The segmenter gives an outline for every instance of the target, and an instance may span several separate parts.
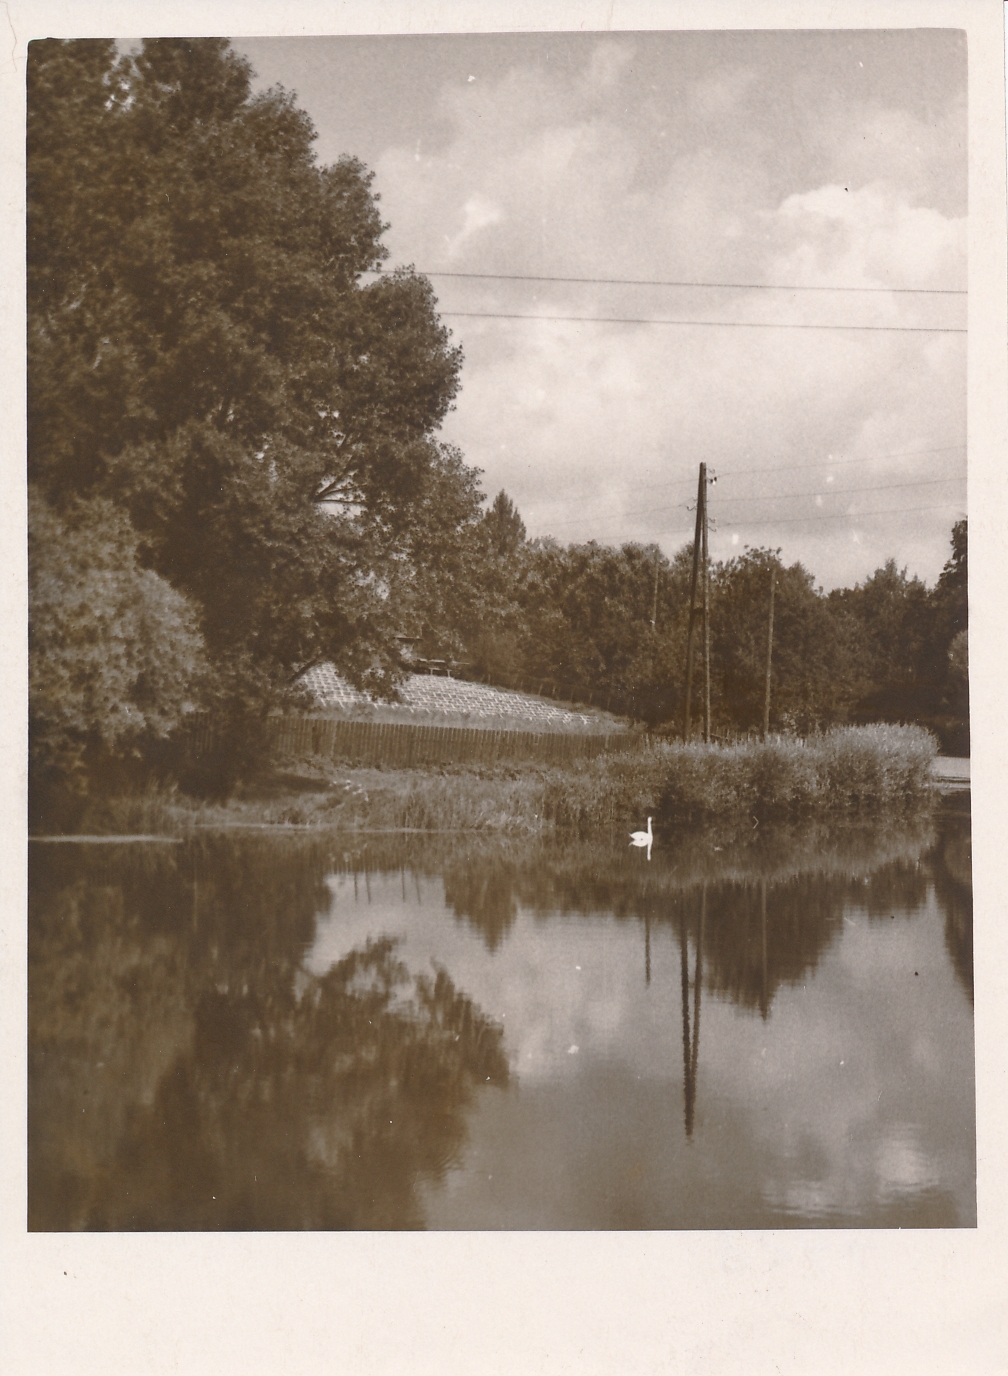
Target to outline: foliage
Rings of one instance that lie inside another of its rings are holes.
[[[249,728],[302,664],[326,656],[356,680],[388,692],[395,680],[401,610],[390,601],[389,588],[411,580],[419,602],[444,581],[424,542],[423,526],[435,509],[443,545],[457,534],[450,520],[476,526],[479,497],[473,476],[433,438],[457,391],[461,354],[438,319],[430,283],[405,269],[364,282],[386,255],[371,174],[353,157],[317,166],[310,120],[281,89],[253,95],[250,67],[221,40],[161,40],[120,58],[111,42],[48,40],[31,44],[28,78],[28,462],[34,502],[57,510],[85,499],[96,522],[126,514],[138,535],[140,564],[189,600],[214,671],[213,701]],[[457,479],[461,487],[450,513],[441,497]]]
[[[411,507],[409,524],[402,532],[388,576],[388,600],[402,624],[415,632],[420,652],[430,658],[463,659],[466,647],[489,610],[491,592],[485,572],[490,556],[488,532],[483,523],[478,471],[467,466],[455,446],[439,445],[431,457]]]
[[[761,729],[764,709],[770,578],[775,578],[770,728],[803,733],[849,722],[918,721],[950,740],[948,724],[966,719],[968,694],[962,673],[962,640],[956,653],[950,649],[966,618],[966,526],[960,521],[953,532],[953,555],[934,590],[899,570],[891,559],[862,585],[824,595],[802,564],[783,567],[777,550],[751,549],[710,569],[710,649],[712,730],[720,734]],[[461,633],[477,676],[594,704],[649,722],[682,730],[692,548],[685,545],[670,561],[655,548],[629,544],[617,549],[593,544],[565,547],[543,540],[518,545],[512,553],[484,565],[479,577],[493,595],[471,603],[482,623]],[[696,634],[692,703],[693,732],[702,720],[703,642]]]
[[[763,721],[771,571],[775,574],[773,648],[771,660],[771,714],[775,727],[806,732],[847,718],[854,691],[846,673],[854,630],[848,618],[831,614],[828,602],[814,589],[812,576],[799,563],[785,569],[774,550],[753,549],[717,568],[712,579],[712,709],[738,729],[760,726]]]
[[[562,698],[592,689],[592,703],[642,719],[659,720],[671,714],[682,675],[680,647],[683,634],[686,571],[681,556],[671,566],[655,547],[627,544],[617,550],[592,543],[564,548],[545,540],[524,548],[514,570],[514,623],[510,672],[529,684],[548,683]]]
[[[933,793],[929,771],[938,744],[929,733],[916,726],[839,727],[808,738],[778,737],[726,747],[676,743],[669,746],[669,770],[659,809],[666,820],[700,821],[710,817],[750,816],[755,820],[833,812],[899,810],[927,801]]]
[[[86,789],[86,764],[133,759],[178,728],[193,710],[207,671],[203,643],[193,605],[157,573],[140,565],[137,537],[124,514],[105,499],[68,502],[61,516],[43,501],[30,501],[29,550],[30,594],[29,662],[31,767],[34,799],[59,785]]]
[[[505,557],[515,554],[526,538],[526,529],[518,511],[504,489],[501,489],[483,518],[490,536],[491,546],[496,556]]]
[[[478,472],[436,434],[458,391],[462,355],[439,320],[431,284],[408,267],[374,276],[388,255],[371,173],[351,155],[319,166],[310,119],[281,88],[253,94],[251,68],[222,40],[157,39],[126,55],[107,40],[33,42],[28,59],[28,458],[33,548],[31,565],[33,781],[50,769],[83,779],[89,740],[107,754],[145,753],[186,719],[194,702],[213,711],[220,749],[200,775],[174,764],[190,785],[223,793],[254,766],[268,708],[296,700],[296,673],[323,658],[379,696],[392,697],[402,669],[397,636],[412,635],[423,653],[500,684],[538,688],[655,724],[682,723],[692,550],[529,541],[519,511],[503,489],[484,513]],[[710,570],[711,702],[714,732],[745,732],[762,722],[769,575],[777,571],[770,726],[802,733],[845,722],[918,721],[960,745],[968,718],[966,521],[953,527],[951,556],[933,590],[889,562],[861,585],[824,596],[803,566],[781,567],[778,551],[752,549]],[[693,702],[701,705],[702,652]]]

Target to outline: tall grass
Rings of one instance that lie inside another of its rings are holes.
[[[839,728],[808,738],[780,737],[763,742],[746,742],[727,747],[677,744],[669,747],[669,772],[659,800],[659,812],[669,820],[695,821],[747,813],[757,819],[802,817],[818,813],[906,810],[931,795],[930,767],[938,746],[931,734],[916,726],[874,725]]]
[[[657,824],[713,824],[730,827],[750,820],[892,815],[909,812],[930,798],[934,790],[929,771],[937,747],[933,737],[916,726],[876,726],[836,729],[804,740],[782,737],[725,746],[656,741],[642,749],[553,767],[512,763],[490,767],[452,766],[425,769],[344,769],[322,759],[303,762],[318,778],[289,776],[270,793],[237,795],[225,804],[199,803],[176,796],[125,804],[95,829],[154,829],[155,813],[162,824],[157,830],[176,830],[191,825],[275,824],[354,829],[480,832],[523,837],[557,831],[591,835],[616,826],[630,830],[651,814]]]

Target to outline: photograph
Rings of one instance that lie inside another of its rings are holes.
[[[241,7],[11,1],[9,62],[0,64],[7,289],[0,295],[8,444],[1,669],[6,699],[0,998],[7,1129],[0,1189],[0,1305],[16,1376],[160,1372],[582,1373],[1000,1372],[1008,1360],[1004,870],[1005,453],[1008,449],[1008,214],[1004,11],[998,0],[733,4],[439,5]]]
[[[27,60],[27,221],[29,632],[28,1226],[30,1230],[647,1229],[976,1226],[966,484],[967,51],[961,30],[850,31],[34,40]]]

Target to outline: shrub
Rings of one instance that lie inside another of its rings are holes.
[[[817,811],[840,811],[902,808],[930,796],[930,766],[937,749],[933,736],[917,726],[876,725],[839,728],[803,740],[793,736],[724,747],[695,743],[669,746],[669,772],[660,798],[660,814],[671,820],[697,821],[710,817],[726,817],[748,811],[758,819],[773,817],[799,817]]]

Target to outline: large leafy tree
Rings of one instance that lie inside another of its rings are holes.
[[[961,655],[965,647],[965,638],[968,632],[968,538],[967,521],[963,518],[954,524],[951,536],[952,552],[945,565],[931,596],[934,629],[929,647],[931,660],[936,666],[948,659],[953,643],[959,647],[954,658]]]
[[[68,502],[60,515],[41,499],[30,501],[30,573],[32,596],[29,653],[33,804],[50,812],[54,793],[83,794],[96,761],[125,763],[157,748],[185,719],[198,702],[207,666],[193,605],[160,575],[139,565],[136,536],[124,515],[100,497],[90,503]]]
[[[967,525],[964,519],[952,527],[952,552],[934,588],[928,589],[918,578],[910,578],[891,559],[862,584],[830,594],[831,605],[849,619],[856,628],[851,663],[857,698],[855,716],[862,720],[914,720],[936,730],[945,748],[954,751],[968,750],[968,673],[966,652],[967,604]]]
[[[968,639],[968,544],[967,523],[965,519],[955,522],[951,536],[952,553],[943,570],[933,594],[935,630],[931,652],[933,665],[941,664],[945,671],[944,696],[943,705],[962,721],[968,722],[969,710]]]
[[[527,675],[554,680],[562,693],[567,683],[593,686],[595,700],[638,716],[671,715],[673,694],[681,676],[678,666],[684,577],[689,577],[682,558],[670,563],[654,548],[630,543],[616,550],[592,543],[564,548],[545,542],[532,548],[520,595],[528,618],[524,654]]]
[[[302,663],[332,657],[358,681],[389,686],[395,674],[394,636],[402,616],[389,591],[420,576],[404,577],[434,486],[462,482],[458,520],[472,524],[473,483],[436,442],[436,431],[457,392],[461,356],[438,319],[430,284],[407,269],[366,280],[387,256],[371,174],[351,156],[325,167],[315,161],[311,120],[282,89],[253,94],[250,67],[220,39],[149,41],[130,56],[99,40],[32,44],[28,70],[29,475],[34,499],[59,513],[71,504],[99,525],[113,507],[135,532],[138,567],[154,572],[187,600],[205,644],[217,698],[260,711]],[[43,543],[34,564],[43,574],[48,551]]]
[[[861,584],[834,593],[831,600],[835,606],[853,617],[858,629],[856,660],[863,684],[863,707],[872,715],[907,717],[919,709],[922,693],[929,678],[927,650],[932,620],[928,590],[919,578],[908,578],[906,569],[900,570],[892,558]]]
[[[761,725],[764,712],[771,573],[774,577],[774,626],[771,665],[771,725],[805,731],[846,719],[856,692],[850,676],[853,624],[815,588],[812,575],[799,563],[786,567],[781,564],[778,551],[748,548],[745,553],[713,569],[711,619],[712,645],[712,699],[722,720],[743,729]]]

